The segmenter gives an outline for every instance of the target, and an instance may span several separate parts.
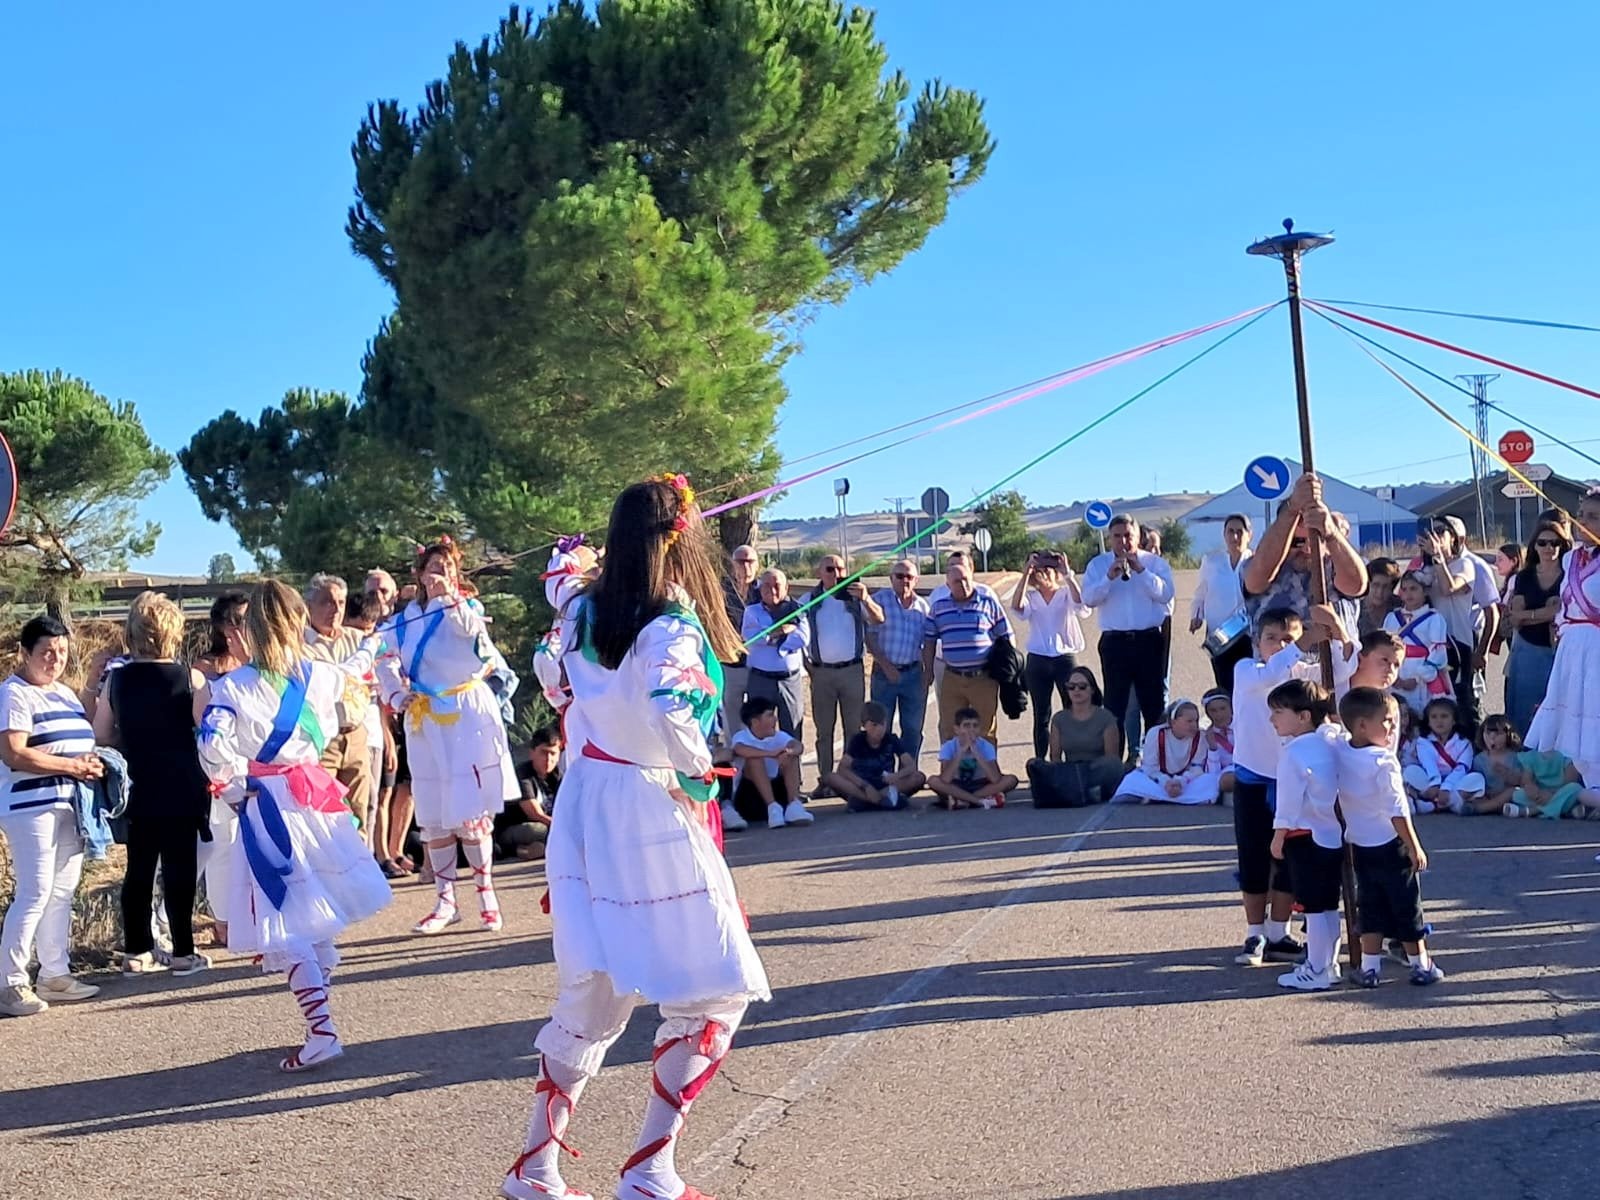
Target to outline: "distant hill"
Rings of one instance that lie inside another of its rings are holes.
[[[787,552],[820,546],[837,547],[839,522],[833,516],[796,519],[766,519],[760,523],[762,547],[778,547]],[[852,554],[881,553],[892,549],[899,541],[896,514],[890,510],[848,515],[848,537]],[[1211,493],[1166,493],[1131,499],[1108,499],[1114,510],[1131,514],[1144,523],[1159,524],[1213,498]],[[1090,499],[1069,504],[1031,508],[1027,512],[1028,527],[1044,540],[1066,540],[1081,521]],[[952,514],[951,529],[971,520],[971,512]],[[906,516],[925,517],[921,510],[907,510]]]

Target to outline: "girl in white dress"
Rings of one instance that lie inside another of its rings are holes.
[[[1208,740],[1201,730],[1199,708],[1193,701],[1179,700],[1167,710],[1166,723],[1149,731],[1145,739],[1140,767],[1125,776],[1113,800],[1119,802],[1133,801],[1146,803],[1157,802],[1191,805],[1217,803],[1219,793],[1220,771],[1213,773],[1208,768],[1210,757]]]
[[[1561,608],[1556,620],[1557,648],[1549,683],[1531,724],[1526,743],[1531,749],[1560,751],[1576,765],[1587,789],[1600,788],[1600,489],[1591,489],[1580,503],[1574,530],[1576,547],[1567,555],[1561,593]]]
[[[659,1004],[663,1018],[655,1039],[653,1083],[637,1148],[625,1164],[615,1195],[621,1200],[705,1200],[675,1171],[675,1144],[688,1106],[713,1077],[751,1000],[770,998],[767,979],[745,925],[728,868],[711,840],[707,802],[716,796],[709,742],[720,708],[721,659],[736,659],[740,643],[727,618],[707,536],[686,481],[679,475],[632,485],[614,505],[600,577],[567,605],[562,665],[572,694],[568,729],[581,729],[547,844],[545,859],[560,993],[535,1045],[543,1055],[527,1139],[501,1190],[512,1200],[587,1196],[564,1183],[557,1162],[573,1107],[640,1000]]]
[[[489,638],[481,604],[462,594],[459,548],[447,536],[420,551],[417,568],[418,595],[385,630],[389,643],[378,665],[379,686],[386,705],[404,715],[403,725],[417,822],[421,828],[436,889],[436,906],[412,928],[414,933],[436,934],[461,920],[455,892],[458,839],[473,873],[483,928],[496,932],[504,926],[491,880],[493,817],[519,793],[499,702],[486,679],[499,657]]]
[[[339,960],[332,940],[348,925],[372,915],[390,903],[390,889],[344,804],[344,789],[318,762],[326,741],[338,731],[337,705],[346,679],[340,668],[303,659],[305,606],[296,592],[270,579],[251,598],[247,616],[251,663],[213,681],[199,734],[201,764],[221,797],[238,815],[238,840],[228,848],[233,860],[227,873],[228,948],[238,953],[259,955],[266,972],[285,972],[308,1028],[304,1048],[280,1061],[282,1071],[311,1069],[344,1053],[329,1010],[330,972]]]
[[[1449,641],[1448,627],[1444,617],[1428,605],[1426,587],[1418,576],[1407,571],[1395,590],[1402,607],[1385,615],[1383,627],[1400,638],[1405,654],[1396,685],[1396,694],[1420,717],[1433,699],[1453,697],[1453,692],[1448,663]]]

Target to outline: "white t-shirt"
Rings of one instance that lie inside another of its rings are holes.
[[[1012,611],[1027,618],[1028,630],[1025,649],[1029,656],[1056,657],[1083,652],[1086,646],[1079,619],[1090,615],[1091,609],[1075,599],[1069,588],[1064,585],[1057,589],[1050,601],[1046,602],[1037,588],[1028,588],[1019,607],[1014,607]]]
[[[1483,610],[1498,604],[1499,593],[1493,570],[1485,561],[1472,552],[1466,552],[1449,562],[1451,573],[1458,577],[1465,573],[1469,579],[1469,589],[1453,595],[1446,595],[1442,580],[1442,572],[1435,563],[1432,568],[1432,578],[1436,581],[1427,589],[1434,608],[1444,617],[1451,639],[1457,642],[1470,644],[1476,641],[1483,624]]]
[[[1383,746],[1355,747],[1346,742],[1336,748],[1340,808],[1345,821],[1345,839],[1353,845],[1371,848],[1386,845],[1398,836],[1392,820],[1409,814],[1409,805],[1405,792],[1399,760],[1393,751]]]
[[[0,684],[0,729],[23,733],[30,748],[65,757],[77,757],[93,752],[95,745],[93,730],[75,693],[60,682],[44,687],[30,684],[19,675],[13,675]],[[0,762],[0,815],[24,814],[72,804],[77,783],[67,775],[46,775],[14,770]]]
[[[730,739],[733,747],[743,746],[768,752],[780,751],[795,743],[795,738],[781,730],[766,738],[758,738],[747,728],[742,728]],[[744,767],[755,761],[764,765],[769,779],[776,779],[781,773],[781,765],[776,758],[748,759],[735,754],[735,762],[741,778]]]
[[[1283,747],[1278,764],[1276,810],[1273,829],[1308,829],[1316,844],[1326,849],[1339,849],[1343,843],[1343,833],[1335,812],[1338,782],[1337,747],[1347,739],[1341,727],[1327,723],[1310,732],[1294,738]]]

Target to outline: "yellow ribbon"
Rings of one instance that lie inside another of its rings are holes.
[[[424,721],[430,719],[442,726],[451,726],[460,720],[461,712],[459,706],[448,707],[435,706],[435,700],[444,700],[464,694],[480,682],[481,677],[475,677],[465,682],[443,691],[435,697],[419,692],[414,692],[406,710],[410,733],[418,733]]]

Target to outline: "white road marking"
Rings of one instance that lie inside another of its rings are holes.
[[[1024,877],[964,933],[897,988],[877,1008],[863,1015],[849,1031],[832,1039],[830,1045],[759,1106],[694,1160],[690,1173],[709,1179],[731,1164],[741,1145],[763,1134],[781,1122],[789,1106],[827,1084],[862,1047],[871,1036],[888,1025],[899,1010],[913,1003],[947,970],[966,959],[1008,909],[1020,903],[1082,849],[1089,837],[1107,823],[1115,806],[1108,803],[1100,806],[1082,827],[1050,850],[1047,859]]]

